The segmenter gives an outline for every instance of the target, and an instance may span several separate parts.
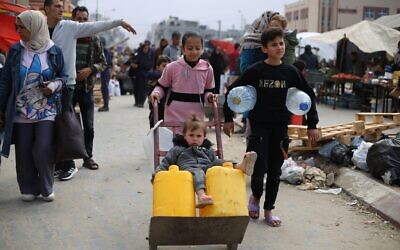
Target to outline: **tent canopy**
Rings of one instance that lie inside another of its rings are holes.
[[[4,0],[0,0],[0,10],[4,11],[13,12],[17,14],[18,14],[28,9],[27,8],[27,7],[21,5],[8,2],[7,2]]]
[[[18,41],[20,38],[18,34],[15,29],[15,17],[0,13],[0,21],[1,25],[0,32],[0,49],[3,51],[8,51],[11,45]]]
[[[392,28],[400,28],[400,12],[399,14],[384,16],[381,17],[375,20],[374,23],[376,23]]]
[[[328,61],[329,60],[334,60],[336,57],[336,52],[337,44],[335,43],[329,44],[312,40],[309,38],[321,35],[321,33],[315,32],[299,32],[296,37],[299,41],[299,48],[296,52],[296,56],[301,56],[299,55],[305,51],[300,49],[303,48],[307,45],[311,45],[312,48],[318,48],[317,52],[315,53],[321,60],[324,59]]]
[[[8,51],[9,47],[14,43],[18,41],[20,37],[19,36],[15,29],[15,16],[8,15],[6,14],[0,13],[0,21],[1,25],[0,32],[0,49],[3,51]],[[1,0],[0,1],[0,12],[12,12],[18,14],[28,9],[27,7],[21,5],[15,4]]]
[[[363,21],[345,28],[326,32],[318,36],[313,36],[308,39],[315,41],[329,44],[336,43],[340,40],[345,36],[353,43],[362,51],[366,53],[370,53],[380,51],[385,51],[388,55],[393,56],[393,54],[396,50],[398,42],[400,38],[400,32],[394,29],[369,21]]]

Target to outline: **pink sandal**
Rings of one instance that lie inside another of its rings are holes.
[[[273,227],[279,227],[281,224],[281,219],[277,216],[269,215],[269,216],[265,218],[265,223],[270,226]]]
[[[260,208],[259,204],[255,204],[253,203],[255,198],[252,196],[250,196],[248,206],[249,217],[253,219],[258,219],[259,217]]]

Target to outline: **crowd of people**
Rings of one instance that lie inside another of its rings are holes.
[[[73,159],[54,163],[55,147],[55,117],[67,107],[60,107],[61,99],[67,100],[68,105],[79,106],[82,118],[85,148],[88,156],[83,159],[83,167],[94,170],[100,167],[93,157],[94,121],[93,87],[97,74],[101,74],[101,89],[103,96],[103,105],[98,111],[109,112],[109,95],[121,95],[119,90],[129,79],[133,84],[134,107],[143,108],[148,100],[150,111],[150,126],[154,126],[152,104],[156,101],[160,106],[158,117],[166,122],[179,122],[186,125],[177,130],[174,140],[175,144],[156,171],[164,170],[172,163],[193,173],[195,189],[197,193],[200,207],[213,204],[212,197],[208,195],[204,183],[204,172],[213,164],[223,160],[216,157],[206,138],[205,113],[204,105],[216,101],[218,95],[228,95],[233,88],[251,84],[257,91],[257,100],[254,108],[244,114],[247,143],[243,161],[236,167],[251,176],[251,192],[248,205],[249,216],[254,220],[260,217],[260,201],[265,189],[265,200],[263,206],[265,222],[272,227],[281,226],[281,218],[272,214],[278,193],[282,165],[284,158],[280,147],[288,148],[287,128],[291,115],[285,106],[287,89],[293,86],[307,93],[313,102],[307,116],[308,136],[313,143],[319,139],[316,127],[318,120],[314,92],[305,79],[302,70],[315,70],[319,68],[318,58],[312,52],[310,46],[306,46],[304,53],[297,60],[293,50],[298,44],[295,31],[287,30],[287,19],[277,12],[267,11],[254,21],[239,43],[235,44],[233,53],[227,54],[217,45],[210,54],[205,53],[203,36],[192,32],[181,34],[175,31],[169,40],[165,38],[161,39],[158,47],[145,40],[134,52],[127,48],[121,51],[106,47],[105,40],[95,34],[119,26],[135,34],[134,27],[122,20],[88,22],[89,11],[84,6],[77,6],[72,13],[72,20],[62,20],[63,1],[45,0],[44,5],[45,16],[39,11],[27,10],[16,16],[16,28],[21,40],[11,47],[5,60],[1,59],[2,69],[0,81],[0,127],[5,128],[1,155],[9,157],[11,143],[15,144],[17,178],[22,200],[31,201],[39,197],[46,201],[54,201],[53,183],[55,178],[64,181],[70,180],[78,171]],[[223,109],[225,121],[222,131],[230,137],[234,131],[233,113],[225,102]],[[227,73],[239,77],[231,86],[225,86],[220,78]],[[354,75],[364,71],[355,53],[352,58]],[[193,164],[200,159],[203,164]],[[267,175],[264,188],[264,176]]]
[[[54,119],[68,107],[60,107],[59,103],[80,107],[87,157],[83,159],[83,167],[94,170],[100,167],[93,157],[94,121],[93,87],[97,73],[101,73],[101,89],[104,101],[99,111],[109,111],[108,95],[120,94],[113,90],[122,85],[124,80],[131,79],[133,83],[134,107],[143,108],[148,98],[150,109],[154,102],[162,103],[159,116],[167,122],[180,122],[186,125],[177,131],[173,142],[181,141],[167,155],[175,157],[177,148],[199,153],[189,156],[197,162],[200,156],[204,158],[204,165],[181,164],[193,173],[200,206],[212,205],[212,197],[208,195],[204,185],[204,173],[209,165],[217,160],[211,147],[202,148],[206,138],[204,104],[214,102],[219,94],[228,94],[233,87],[248,83],[255,87],[259,96],[256,106],[248,115],[249,132],[247,149],[242,162],[236,166],[251,177],[252,194],[249,200],[249,216],[254,219],[259,218],[259,203],[263,190],[263,177],[267,172],[266,197],[263,209],[266,223],[272,226],[280,226],[281,220],[272,214],[279,184],[280,167],[284,156],[275,158],[277,145],[286,139],[289,114],[284,105],[287,88],[295,86],[307,92],[314,99],[313,93],[292,63],[293,31],[286,31],[286,19],[278,13],[265,12],[248,36],[257,39],[242,39],[242,52],[236,43],[233,53],[227,54],[218,46],[210,53],[205,53],[204,40],[199,34],[188,32],[184,34],[173,32],[170,43],[167,38],[161,39],[158,49],[145,40],[134,52],[126,50],[119,54],[113,49],[105,48],[105,41],[95,34],[119,26],[135,33],[134,28],[123,20],[88,22],[89,13],[86,7],[78,6],[72,11],[72,20],[62,20],[63,1],[45,0],[44,7],[45,17],[40,11],[27,10],[16,17],[16,28],[22,40],[12,46],[4,63],[0,83],[0,125],[4,125],[4,139],[2,147],[2,156],[9,156],[11,143],[15,144],[17,176],[22,201],[32,201],[39,197],[46,201],[53,201],[55,196],[53,188],[54,178],[65,181],[71,179],[78,171],[73,159],[55,163],[55,132]],[[309,115],[309,136],[314,141],[318,138],[315,129],[318,119],[314,103]],[[232,113],[225,104],[224,109],[225,120],[224,131],[229,137],[233,131]],[[221,77],[228,71],[240,78],[228,88],[221,83]],[[163,169],[171,163],[180,164],[180,158],[166,157],[158,170]],[[265,116],[259,113],[281,114]],[[125,79],[120,77],[122,72],[126,75]]]

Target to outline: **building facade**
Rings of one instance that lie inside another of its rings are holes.
[[[235,42],[239,41],[240,37],[244,34],[243,30],[230,29],[225,31],[210,29],[205,25],[201,25],[198,21],[182,20],[177,17],[171,16],[168,18],[158,23],[152,25],[151,29],[147,35],[147,39],[152,43],[158,44],[161,38],[165,38],[170,40],[173,32],[178,32],[182,34],[189,32],[195,32],[201,35],[204,40],[219,39],[229,39]]]
[[[322,32],[343,28],[359,22],[363,20],[374,20],[382,16],[391,15],[400,13],[400,0],[359,0],[355,1],[341,0],[301,0],[287,5],[285,5],[285,15],[288,20],[288,28],[292,29],[296,29],[300,32]]]

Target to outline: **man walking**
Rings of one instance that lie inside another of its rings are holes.
[[[164,48],[163,53],[163,54],[167,56],[173,61],[177,60],[180,56],[181,54],[180,47],[179,49],[181,34],[178,32],[173,32],[172,35],[172,40],[171,44]]]
[[[76,44],[78,38],[91,36],[99,32],[108,30],[118,26],[121,26],[130,32],[135,34],[136,32],[132,26],[126,22],[122,20],[92,22],[80,23],[69,20],[63,20],[62,14],[63,12],[63,1],[57,0],[44,0],[44,10],[47,16],[47,20],[50,36],[54,43],[62,49],[64,55],[65,67],[65,72],[68,77],[66,83],[68,91],[68,97],[71,104],[75,85],[76,75]],[[70,180],[78,170],[72,160],[56,164],[54,176],[59,178],[61,180]]]
[[[77,39],[76,52],[76,71],[77,73],[76,84],[73,97],[73,106],[75,107],[77,102],[79,105],[84,131],[84,138],[86,151],[89,157],[83,159],[83,167],[94,170],[98,168],[98,164],[94,161],[93,156],[94,122],[94,106],[93,87],[95,82],[96,74],[103,71],[106,68],[107,64],[100,41],[100,37],[96,36],[81,38]],[[83,6],[77,6],[72,12],[72,20],[79,22],[87,22],[89,14],[87,8]]]

